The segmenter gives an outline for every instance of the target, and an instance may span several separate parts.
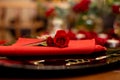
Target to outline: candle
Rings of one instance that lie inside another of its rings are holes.
[[[98,37],[103,39],[107,39],[108,37],[108,35],[104,33],[100,33],[102,34],[98,34]]]
[[[118,41],[120,40],[110,39],[108,40],[107,41],[107,42],[110,48],[113,48],[118,47],[120,42]]]
[[[76,35],[77,39],[81,39],[86,38],[85,34],[78,34]]]

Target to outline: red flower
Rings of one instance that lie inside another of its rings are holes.
[[[52,37],[48,37],[47,40],[47,46],[54,46],[54,41]]]
[[[54,8],[50,8],[50,9],[45,12],[47,13],[45,13],[47,17],[48,17],[54,14],[55,9]]]
[[[97,37],[97,33],[93,31],[89,31],[89,34],[92,36],[89,36],[89,39],[96,38]]]
[[[5,44],[7,42],[3,40],[1,40],[0,42],[0,46],[1,44]]]
[[[108,31],[107,35],[108,33],[108,39],[113,39],[114,38],[115,39],[119,39],[120,37],[116,34],[115,33],[113,28],[112,30]]]
[[[113,5],[112,8],[112,12],[118,14],[120,13],[120,5]]]
[[[107,44],[107,39],[97,38],[95,38],[95,40],[96,44],[100,45],[105,46],[106,42]]]
[[[91,39],[96,37],[97,35],[95,32],[85,31],[80,30],[78,33],[79,34],[84,34],[85,36],[85,37],[81,39]]]
[[[57,31],[57,32],[54,38],[54,43],[57,47],[61,47],[61,48],[69,46],[68,45],[69,41],[69,37],[68,37],[66,32],[64,30],[61,30]]]
[[[67,36],[68,34],[69,39],[74,40],[76,40],[77,39],[75,34],[71,31],[68,31]]]
[[[73,7],[73,11],[77,13],[84,12],[88,11],[90,2],[90,0],[83,0],[81,1]]]

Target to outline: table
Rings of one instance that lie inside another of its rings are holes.
[[[33,71],[21,69],[8,68],[0,66],[0,72],[1,72],[0,76],[0,80],[120,80],[120,66],[118,65],[119,63],[115,65],[115,67],[113,66],[112,65],[110,69],[108,69],[110,67],[107,66],[108,68],[105,67],[103,67],[100,71],[99,69],[101,68],[98,68],[98,72],[97,70],[96,72],[94,71],[89,73],[90,69],[88,72],[88,74],[86,74],[82,75],[78,73],[80,71],[76,70],[75,72],[77,71],[76,75],[73,76],[73,75],[62,76],[56,77],[56,75],[52,76],[53,77],[48,77],[48,75],[47,75],[43,77],[38,77],[39,73],[43,73],[40,71]],[[35,72],[39,72],[37,76],[37,77],[34,76],[37,75],[33,73],[37,73]],[[54,72],[53,70],[53,73],[57,74]],[[96,70],[97,68],[95,69],[93,70]],[[22,77],[19,76],[23,75],[22,76]],[[63,70],[62,72],[64,73]],[[33,75],[34,77],[31,76]],[[101,71],[102,70],[104,71]],[[2,75],[4,76],[1,76]]]
[[[0,78],[0,80],[120,80],[120,69],[116,69],[118,70],[114,70],[100,73],[92,74],[81,76],[68,77],[54,78],[39,78],[35,79],[34,77],[34,79],[28,78],[20,78],[22,79],[18,78],[20,79],[16,78],[9,78],[11,79],[5,78]]]
[[[120,70],[115,70],[107,72],[106,72],[94,74],[90,75],[82,76],[72,77],[64,78],[56,79],[58,78],[54,79],[48,79],[51,80],[120,80]]]
[[[86,69],[82,69],[78,68],[80,69],[65,70],[67,69],[63,70],[52,70],[48,71],[50,70],[45,71],[43,70],[44,71],[40,70],[33,70],[29,69],[31,70],[20,68],[14,68],[2,66],[0,66],[0,72],[1,72],[0,76],[0,80],[27,80],[25,79],[30,80],[120,80],[120,61],[116,61],[116,62],[109,64],[96,67],[89,67],[88,69],[84,68]],[[60,76],[56,76],[56,74],[58,75]],[[109,58],[112,59],[114,58]],[[44,77],[43,75],[44,73]]]

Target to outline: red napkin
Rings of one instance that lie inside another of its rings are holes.
[[[25,44],[29,44],[35,42],[42,41],[38,39],[19,38],[17,42],[11,46],[0,46],[0,55],[7,56],[12,56],[10,55],[15,56],[33,56],[48,55],[66,55],[81,54],[92,54],[94,52],[102,51],[106,50],[106,48],[102,46],[98,45],[95,44],[95,40],[94,39],[88,40],[70,40],[68,47],[63,48],[53,47],[36,46],[28,46]]]

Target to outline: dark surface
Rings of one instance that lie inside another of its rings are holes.
[[[98,73],[107,71],[112,70],[119,68],[120,68],[119,63],[120,65],[120,62],[117,62],[112,64],[100,66],[95,67],[91,67],[80,69],[82,68],[72,69],[57,70],[33,70],[25,69],[17,68],[13,68],[1,66],[0,69],[1,74],[0,75],[1,78],[7,78],[5,77],[10,78],[53,78],[62,77],[77,76],[81,76],[85,75]]]
[[[88,57],[87,55],[86,59],[87,58],[91,60],[92,58],[93,61],[89,63],[81,64],[66,66],[65,60],[70,58],[71,57],[67,58],[69,57],[63,58],[66,56],[62,57],[64,56],[59,57],[60,61],[56,56],[54,59],[48,58],[44,59],[49,62],[46,63],[46,62],[39,65],[31,65],[25,60],[35,60],[35,58],[32,59],[28,57],[22,57],[16,56],[18,57],[13,56],[15,57],[10,57],[4,60],[5,59],[0,59],[0,78],[7,78],[5,77],[10,78],[54,78],[65,77],[78,76],[82,76],[92,74],[100,73],[113,70],[115,69],[119,69],[120,67],[120,55],[116,56],[112,56],[108,58],[103,59],[98,61],[94,61],[93,59],[95,59],[99,55],[95,55],[93,57],[93,54],[91,58],[91,56]],[[110,50],[105,54],[107,55],[111,54],[115,54],[115,53],[119,54],[119,50],[118,49],[116,50],[112,49]],[[84,58],[85,58],[85,56],[80,56],[82,57],[77,56],[76,58],[75,55],[73,59]],[[37,58],[37,60],[39,59],[40,60],[44,58],[35,57]],[[100,55],[99,56],[103,56],[104,56],[104,54]],[[56,57],[57,59],[55,59]],[[62,59],[62,63],[61,61]]]

